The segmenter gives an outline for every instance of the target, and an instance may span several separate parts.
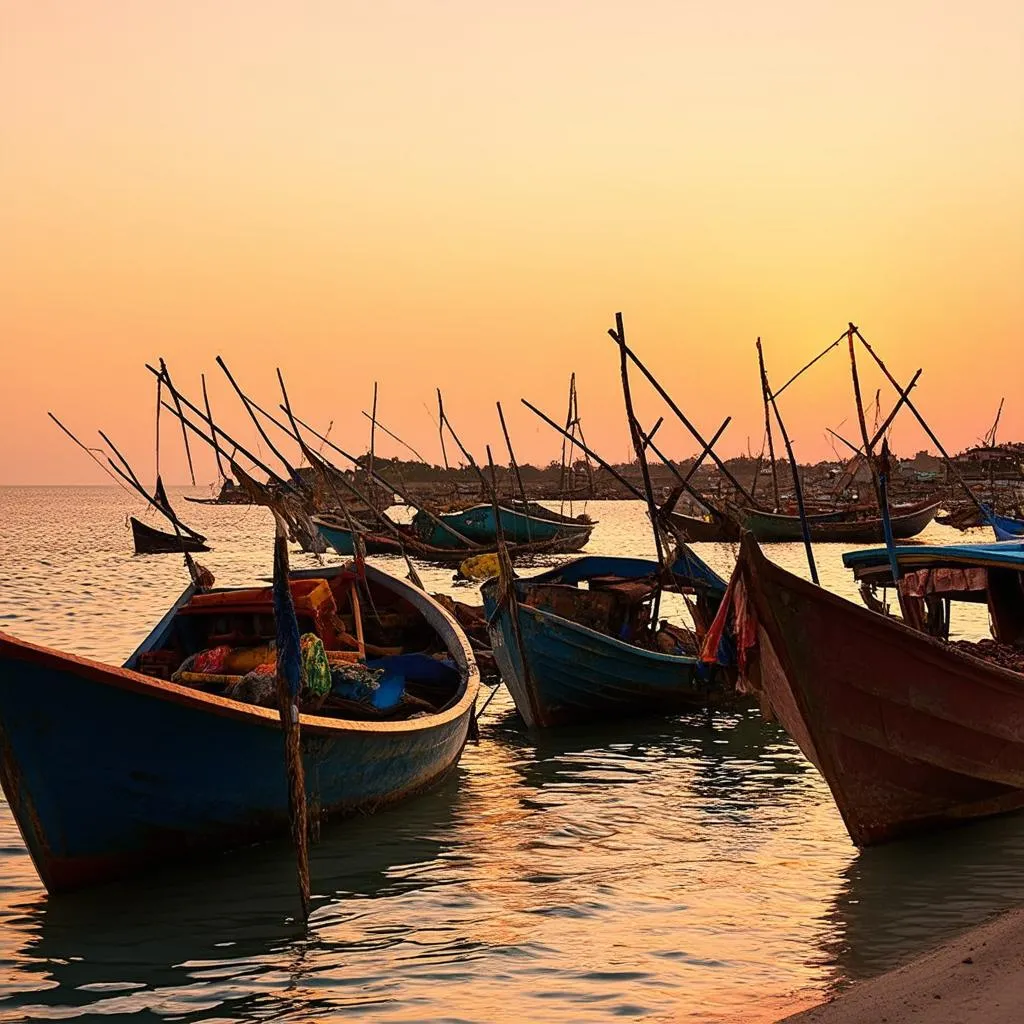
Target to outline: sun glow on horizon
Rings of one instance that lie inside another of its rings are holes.
[[[102,425],[142,473],[153,464],[153,386],[141,364],[163,355],[180,386],[194,398],[206,372],[216,413],[250,443],[254,437],[213,360],[220,353],[259,401],[276,407],[274,367],[281,366],[299,412],[357,449],[365,446],[372,381],[380,381],[382,422],[436,462],[435,386],[467,446],[505,452],[493,402],[501,399],[521,460],[544,464],[559,455],[561,440],[518,404],[523,396],[560,418],[570,372],[576,371],[587,440],[614,462],[629,454],[615,351],[605,332],[621,308],[630,342],[706,436],[731,414],[722,454],[760,450],[763,427],[754,338],[763,337],[771,380],[781,382],[855,320],[901,382],[923,367],[915,399],[949,449],[977,442],[1006,396],[999,436],[1024,438],[1024,406],[1019,395],[1024,266],[1024,63],[1020,59],[1024,9],[1005,0],[951,10],[908,0],[836,10],[803,0],[768,7],[748,1],[713,8],[649,0],[629,8],[605,2],[483,6],[457,0],[427,6],[312,2],[297,10],[276,0],[165,6],[97,0],[92,3],[5,5],[0,221],[0,318],[7,371],[0,415],[0,482],[98,482],[105,478],[44,417],[50,407],[85,437]],[[841,346],[784,396],[783,410],[801,461],[833,457],[825,428],[852,422],[848,359]],[[864,393],[889,408],[896,394],[864,358]],[[903,455],[928,446],[916,424],[903,416],[893,438]],[[680,458],[698,447],[679,427],[666,425],[665,449]],[[638,411],[652,422],[666,410],[637,379]],[[166,477],[184,480],[184,459],[165,433]],[[383,455],[403,452],[385,437]]]

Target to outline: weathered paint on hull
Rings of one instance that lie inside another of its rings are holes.
[[[738,567],[758,619],[758,645],[748,677],[768,702],[774,715],[827,781],[853,841],[862,847],[943,825],[1024,807],[1024,678],[953,649],[894,620],[859,607],[806,582],[769,563],[750,538],[746,538]]]
[[[520,630],[528,663],[526,672],[507,607],[496,615],[496,582],[488,581],[483,590],[494,656],[519,712],[528,726],[545,727],[671,711],[682,707],[706,706],[712,694],[709,684],[699,679],[696,659],[639,649],[546,612],[519,604]]]
[[[1009,517],[989,513],[987,518],[993,529],[997,541],[1015,541],[1024,539],[1024,521],[1017,520]]]
[[[313,519],[321,536],[328,546],[338,554],[347,557],[355,556],[355,550],[352,532],[347,529],[328,525],[319,520]],[[364,546],[367,554],[400,554],[402,549],[401,545],[398,541],[387,535],[375,534],[368,534],[364,535]]]
[[[433,547],[422,542],[409,526],[399,526],[400,540],[388,533],[369,533],[364,536],[364,544],[367,554],[392,554],[401,555],[403,551],[422,560],[457,566],[469,556],[492,553],[497,550],[496,543],[471,548]],[[546,541],[538,541],[531,544],[509,544],[508,551],[511,557],[550,554],[572,553],[581,549],[588,542],[590,530],[586,528],[567,531]],[[349,530],[328,524],[314,516],[314,521],[323,540],[337,553],[347,557],[354,554],[352,535]]]
[[[730,520],[723,518],[702,519],[675,512],[669,514],[671,521],[682,533],[685,539],[693,543],[704,542],[727,542],[740,540],[740,527]]]
[[[550,541],[556,538],[580,533],[584,535],[583,544],[589,537],[594,525],[550,521],[502,507],[499,511],[503,535],[508,543],[520,544]],[[496,522],[493,507],[489,505],[478,505],[460,512],[442,514],[436,518],[446,523],[464,537],[479,544],[493,544],[497,538]],[[424,542],[437,548],[456,548],[461,546],[457,538],[419,512],[413,521]]]
[[[154,694],[122,685],[137,675],[0,637],[5,672],[0,680],[0,780],[41,878],[50,891],[73,889],[136,871],[154,862],[181,858],[194,851],[225,848],[288,832],[288,817],[282,734],[275,713],[261,714],[230,701],[193,696],[187,689],[160,682]],[[303,746],[308,792],[329,817],[370,810],[430,785],[456,764],[468,734],[470,706],[432,726],[383,730],[380,723],[346,723],[340,729],[336,720],[303,717]]]
[[[859,521],[842,521],[843,512],[808,516],[808,527],[812,541],[820,543],[874,543],[885,541],[882,520],[878,517]],[[799,517],[745,510],[744,529],[752,533],[757,540],[764,543],[802,540],[803,533]],[[942,504],[937,502],[924,507],[892,516],[891,521],[894,540],[910,539],[924,530],[934,518]]]

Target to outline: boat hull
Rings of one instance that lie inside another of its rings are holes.
[[[705,542],[727,542],[738,541],[740,537],[740,529],[736,524],[725,518],[707,520],[685,515],[677,512],[673,512],[669,514],[670,520],[681,532],[686,540],[694,543]]]
[[[497,545],[493,543],[470,548],[436,548],[422,542],[414,531],[406,526],[397,526],[402,541],[389,533],[364,533],[364,544],[367,554],[388,554],[401,555],[403,551],[418,559],[444,565],[457,566],[468,557],[496,553]],[[559,535],[545,541],[538,541],[528,544],[509,544],[506,550],[513,559],[523,556],[573,553],[583,548],[589,539],[589,530],[579,530]],[[354,554],[353,536],[349,529],[325,522],[321,517],[313,517],[324,541],[337,553],[347,557]]]
[[[247,704],[41,647],[0,634],[0,781],[41,879],[51,892],[72,890],[144,870],[156,863],[238,846],[290,832],[283,736],[277,711]],[[469,731],[478,683],[475,661],[464,634],[442,608],[425,595],[411,595],[445,643],[464,680],[456,701],[438,714],[397,721],[360,721],[302,715],[302,746],[309,806],[324,820],[377,809],[432,785],[456,766]],[[158,645],[191,588],[131,659]],[[390,577],[384,585],[407,594],[413,588]]]
[[[745,679],[827,781],[853,841],[862,847],[931,828],[1024,807],[1024,677],[949,647],[886,616],[859,607],[780,569],[765,558],[751,538],[745,538],[735,576],[742,581],[755,629],[756,649],[746,651]]]
[[[545,610],[516,601],[521,645],[517,638],[510,605],[501,601],[499,579],[493,578],[481,587],[494,657],[519,713],[529,727],[543,728],[707,706],[720,687],[715,670],[700,665],[696,658],[659,652],[636,647]],[[594,574],[619,571],[625,577],[657,572],[657,564],[636,559],[588,557],[533,579],[571,582],[577,564],[584,579],[587,566],[593,566]],[[720,583],[708,569],[708,582]]]
[[[203,538],[194,537],[183,533],[181,536],[154,529],[134,517],[130,517],[135,554],[182,553],[187,551],[192,553],[210,551],[205,543]]]
[[[987,519],[993,529],[997,541],[1014,541],[1024,539],[1024,521],[1005,516],[1001,516],[994,513],[987,513]]]
[[[518,510],[499,507],[501,533],[508,544],[526,544],[552,542],[559,538],[582,535],[581,547],[587,542],[595,524],[570,520],[565,517],[550,520]],[[450,526],[462,536],[478,544],[494,544],[498,533],[493,505],[482,504],[456,513],[445,513],[435,517]],[[420,511],[414,518],[414,525],[424,543],[436,548],[462,548],[458,539]]]
[[[882,520],[878,517],[860,520],[844,521],[841,512],[824,515],[812,515],[807,518],[811,540],[820,543],[879,543],[885,540]],[[762,543],[800,541],[803,537],[800,517],[761,512],[747,509],[745,513],[744,528]],[[893,537],[897,540],[909,539],[919,534],[930,524],[941,507],[941,503],[936,502],[904,512],[892,514],[891,519]]]

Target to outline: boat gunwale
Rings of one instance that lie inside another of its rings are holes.
[[[280,728],[280,713],[275,709],[252,705],[149,676],[125,666],[115,666],[22,639],[0,630],[0,659],[9,658],[64,670],[100,684],[269,728]],[[367,565],[367,572],[375,577],[374,581],[404,597],[419,608],[451,654],[455,655],[452,644],[458,642],[463,662],[458,662],[461,696],[451,707],[422,718],[393,721],[365,721],[299,713],[303,732],[323,736],[357,733],[397,734],[422,732],[445,725],[467,714],[475,703],[479,684],[479,672],[472,649],[454,618],[433,598],[409,584]],[[142,652],[152,649],[166,632],[179,610],[196,590],[190,584],[129,659],[129,664]],[[305,569],[290,573],[290,579],[325,578],[323,569]],[[424,614],[428,610],[443,621],[450,634],[449,638]],[[339,566],[328,569],[328,575],[336,575],[346,567]],[[214,592],[224,592],[240,588],[218,588]]]
[[[755,580],[766,575],[783,581],[783,585],[791,589],[793,585],[816,598],[826,598],[828,603],[884,630],[888,629],[903,634],[904,638],[928,649],[933,654],[941,655],[940,660],[951,657],[972,666],[982,667],[991,678],[979,680],[979,684],[988,686],[998,681],[1007,683],[1012,690],[1019,691],[1024,687],[1024,672],[1017,672],[980,657],[928,634],[914,629],[895,616],[882,615],[800,577],[772,562],[761,550],[755,539],[750,537],[756,556],[745,561]],[[772,610],[771,602],[758,599],[760,589],[756,587],[747,589],[757,604],[759,622],[764,622],[763,610]],[[745,551],[741,550],[740,561],[744,559]],[[776,625],[776,636],[781,632]],[[771,644],[778,654],[777,645]],[[772,614],[773,623],[777,621]]]
[[[586,520],[570,517],[566,517],[559,519],[552,519],[514,508],[499,503],[499,510],[510,513],[523,519],[543,523],[547,525],[592,531],[599,524],[598,520],[591,519],[588,515]],[[493,505],[486,503],[478,503],[455,512],[445,512],[436,514],[438,518],[446,521],[446,517],[458,517],[480,509],[493,510]],[[544,510],[550,512],[554,510]]]
[[[627,643],[609,635],[574,622],[547,610],[519,604],[520,613],[531,613],[534,618],[542,623],[548,621],[570,627],[570,631],[598,639],[622,651],[650,656],[650,660],[668,664],[693,666],[699,663],[699,658],[695,655],[673,655],[651,650]],[[482,591],[490,585],[496,588],[498,577],[492,577],[481,586]],[[507,615],[507,609],[500,607],[498,615]]]

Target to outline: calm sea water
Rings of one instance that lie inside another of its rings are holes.
[[[523,730],[503,690],[486,711],[481,745],[467,748],[457,773],[440,789],[375,816],[337,824],[312,851],[316,908],[308,929],[296,923],[292,855],[286,843],[259,847],[88,893],[50,899],[42,890],[6,805],[0,803],[0,1020],[59,1020],[96,1016],[105,1020],[215,1022],[340,1020],[593,1022],[606,1020],[769,1021],[851,979],[875,973],[1024,897],[1024,816],[986,822],[928,839],[858,853],[850,844],[824,783],[783,733],[751,713],[647,720],[533,736]],[[0,488],[0,630],[117,664],[127,656],[186,583],[177,556],[133,557],[124,515],[142,509],[115,488]],[[271,572],[271,526],[263,509],[190,506],[180,502],[183,516],[211,538],[215,550],[200,557],[222,584],[244,583]],[[589,510],[599,521],[589,551],[649,555],[653,548],[639,503],[592,503]],[[836,547],[817,548],[824,585],[855,599]],[[427,586],[471,600],[474,590],[455,586],[448,570],[426,569]],[[700,554],[726,575],[734,554],[728,545],[706,545]],[[787,567],[806,572],[800,546],[775,546],[771,555]],[[984,609],[953,622],[961,637],[985,634]],[[935,542],[961,536],[934,525],[924,537]],[[296,553],[294,566],[316,562]]]

